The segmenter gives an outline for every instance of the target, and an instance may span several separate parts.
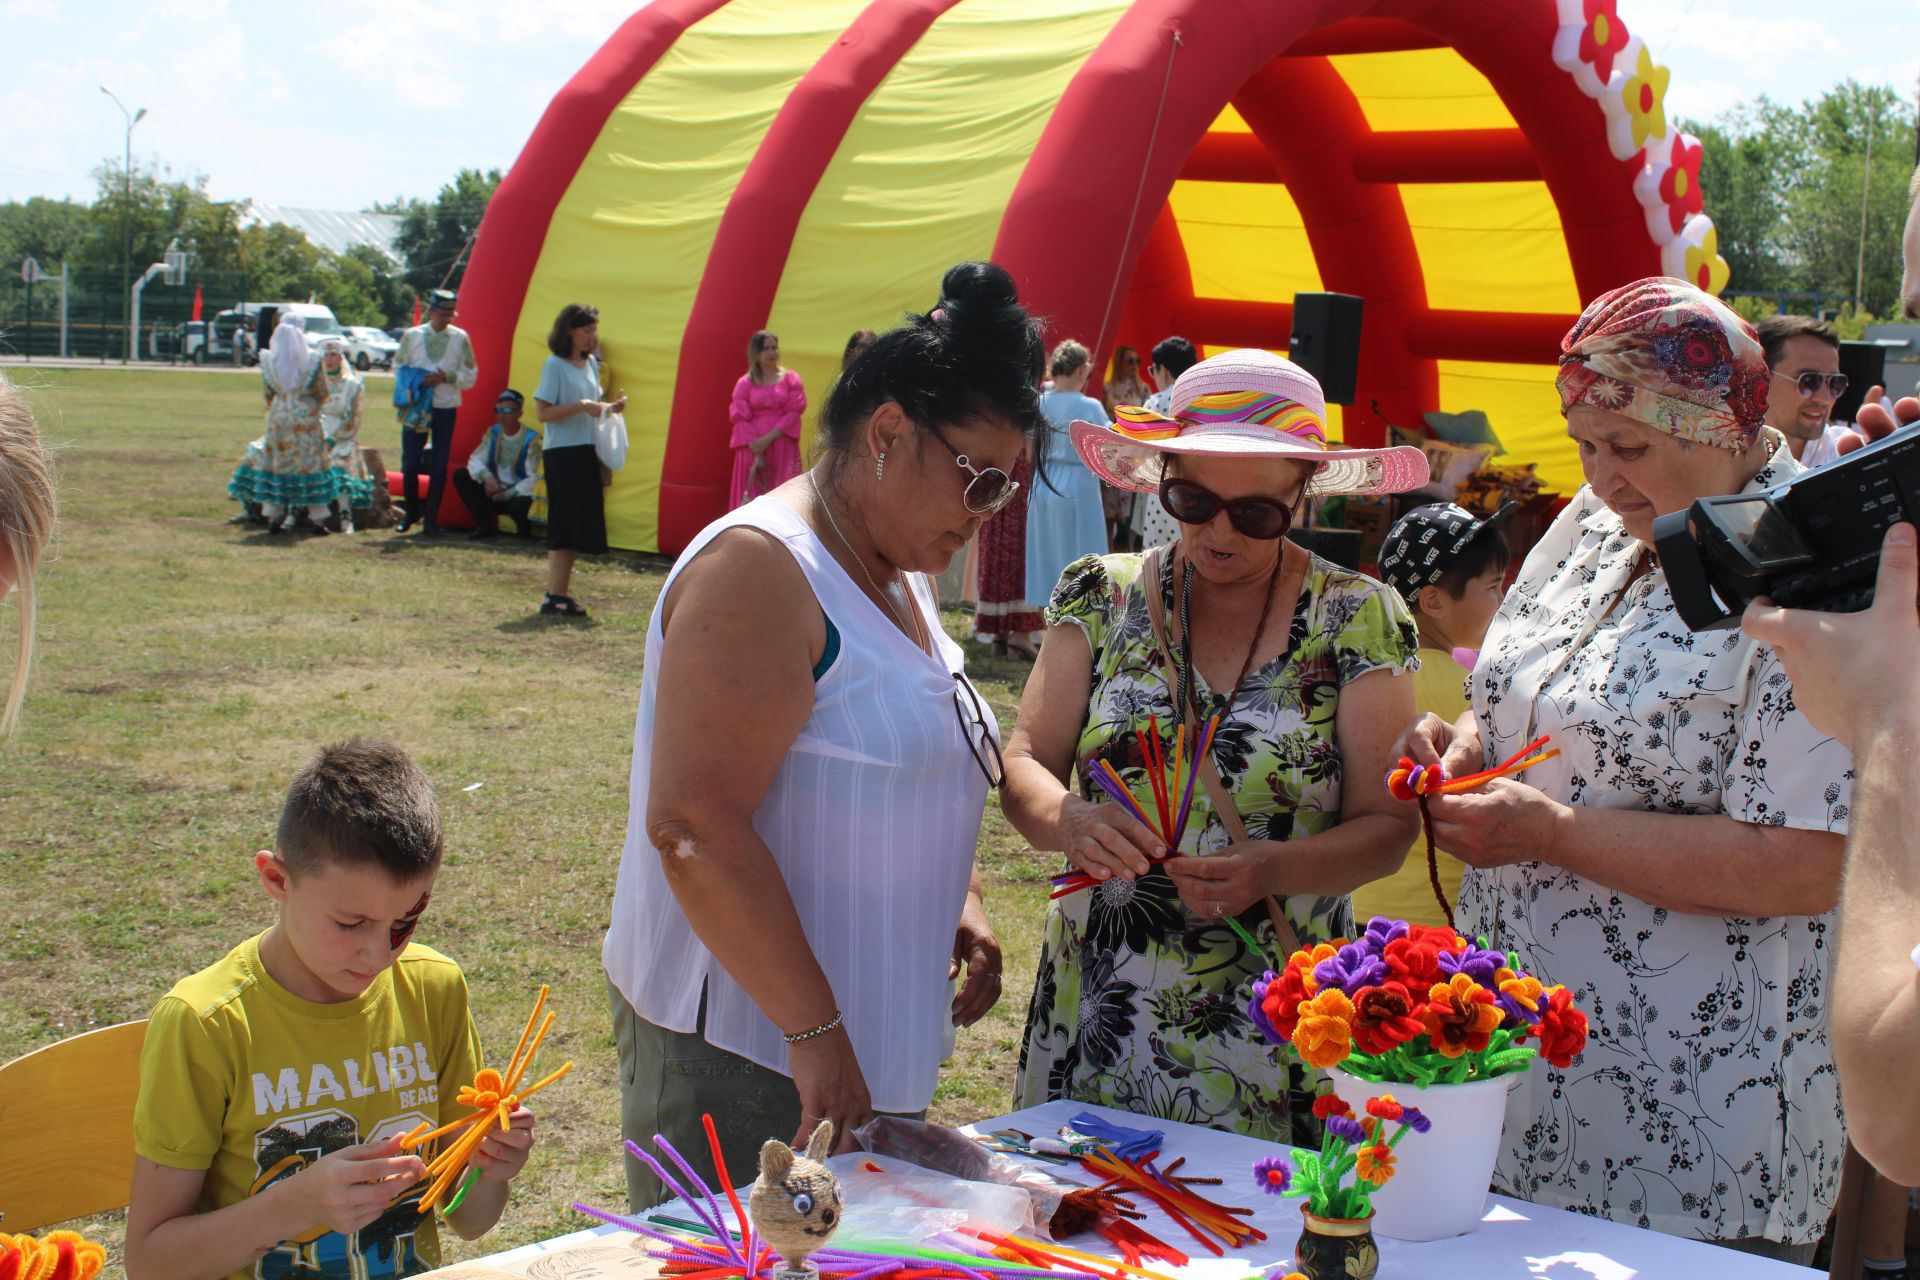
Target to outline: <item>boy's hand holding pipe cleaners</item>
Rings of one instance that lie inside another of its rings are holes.
[[[487,1067],[478,1072],[472,1085],[461,1087],[456,1101],[475,1109],[472,1114],[430,1131],[424,1122],[401,1137],[401,1150],[411,1150],[465,1128],[465,1132],[448,1142],[427,1166],[428,1189],[420,1196],[419,1209],[423,1214],[435,1207],[461,1173],[482,1140],[496,1127],[506,1132],[513,1112],[525,1099],[561,1078],[576,1065],[570,1061],[526,1089],[518,1087],[556,1016],[548,1011],[544,1022],[539,1021],[550,991],[544,983],[505,1074]],[[443,1216],[458,1209],[481,1172],[475,1167],[455,1195],[440,1210]]]
[[[1559,749],[1543,750],[1551,736],[1544,734],[1493,768],[1450,780],[1440,764],[1420,765],[1404,755],[1385,776],[1385,785],[1394,798],[1403,801],[1417,801],[1420,811],[1431,887],[1450,928],[1455,925],[1453,907],[1444,894],[1439,877],[1433,825],[1427,802],[1430,795],[1453,795],[1474,791],[1493,779],[1512,776],[1531,766],[1558,757]]]
[[[1135,738],[1141,750],[1143,771],[1152,794],[1154,817],[1148,815],[1109,760],[1099,758],[1086,767],[1086,776],[1110,798],[1161,840],[1170,856],[1177,856],[1190,814],[1195,778],[1217,731],[1219,718],[1216,714],[1196,731],[1192,750],[1188,753],[1186,725],[1177,726],[1170,773],[1158,729],[1157,716],[1150,716],[1148,730],[1135,730]],[[1058,899],[1101,882],[1082,870],[1072,869],[1053,877],[1050,899]],[[1156,864],[1165,858],[1153,858]]]

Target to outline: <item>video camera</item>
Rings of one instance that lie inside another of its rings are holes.
[[[1903,430],[1829,464],[1762,492],[1701,499],[1687,509],[1656,518],[1653,539],[1678,612],[1691,630],[1702,631],[1735,625],[1748,602],[1764,594],[1781,606],[1827,612],[1856,612],[1871,605],[1885,530],[1901,520],[1920,524],[1920,430]]]

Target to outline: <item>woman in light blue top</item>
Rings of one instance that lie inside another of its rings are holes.
[[[551,354],[545,362],[534,395],[543,433],[542,448],[548,503],[549,586],[540,613],[584,617],[588,611],[570,596],[571,575],[577,554],[600,554],[607,551],[603,490],[611,481],[611,472],[600,463],[595,446],[596,423],[603,413],[622,411],[625,395],[611,402],[600,401],[597,307],[573,302],[562,309],[548,337]]]
[[[1026,542],[1026,599],[1047,601],[1066,566],[1087,555],[1106,554],[1108,547],[1099,481],[1077,456],[1069,437],[1069,426],[1076,418],[1106,426],[1110,422],[1102,403],[1082,393],[1093,368],[1087,347],[1067,339],[1055,347],[1050,362],[1052,389],[1041,395],[1040,406],[1049,427],[1035,447],[1044,450],[1046,481],[1032,486],[1029,500]]]

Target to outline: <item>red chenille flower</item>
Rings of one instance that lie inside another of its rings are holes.
[[[1404,1114],[1404,1108],[1392,1094],[1371,1097],[1365,1106],[1370,1115],[1386,1121],[1399,1121]]]
[[[1390,978],[1406,985],[1411,990],[1421,990],[1442,979],[1438,959],[1442,949],[1429,938],[1410,936],[1392,940],[1385,946],[1382,957],[1388,967]]]
[[[1350,1114],[1351,1108],[1347,1103],[1336,1095],[1328,1094],[1316,1098],[1312,1106],[1313,1114],[1322,1121],[1338,1116]]]
[[[1380,1055],[1423,1034],[1427,1028],[1417,1015],[1417,1004],[1407,986],[1402,981],[1389,981],[1375,986],[1363,987],[1354,997],[1355,1016],[1353,1024],[1354,1045],[1362,1052],[1372,1055]]]
[[[1289,964],[1267,987],[1261,1008],[1270,1023],[1284,1040],[1291,1041],[1297,1029],[1300,1005],[1313,995],[1306,987],[1307,971]]]
[[[1573,1005],[1571,993],[1562,985],[1547,989],[1542,1005],[1540,1022],[1525,1032],[1538,1038],[1540,1054],[1553,1066],[1563,1069],[1572,1066],[1572,1059],[1583,1051],[1589,1032],[1587,1016]]]

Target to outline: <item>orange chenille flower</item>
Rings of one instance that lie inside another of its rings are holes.
[[[1356,1153],[1356,1165],[1355,1172],[1358,1179],[1371,1183],[1376,1187],[1383,1186],[1395,1173],[1395,1157],[1390,1147],[1383,1143],[1359,1148]]]
[[[1299,1007],[1299,1019],[1292,1042],[1303,1060],[1312,1066],[1324,1069],[1337,1065],[1350,1055],[1352,1043],[1353,1004],[1341,990],[1329,987]]]

